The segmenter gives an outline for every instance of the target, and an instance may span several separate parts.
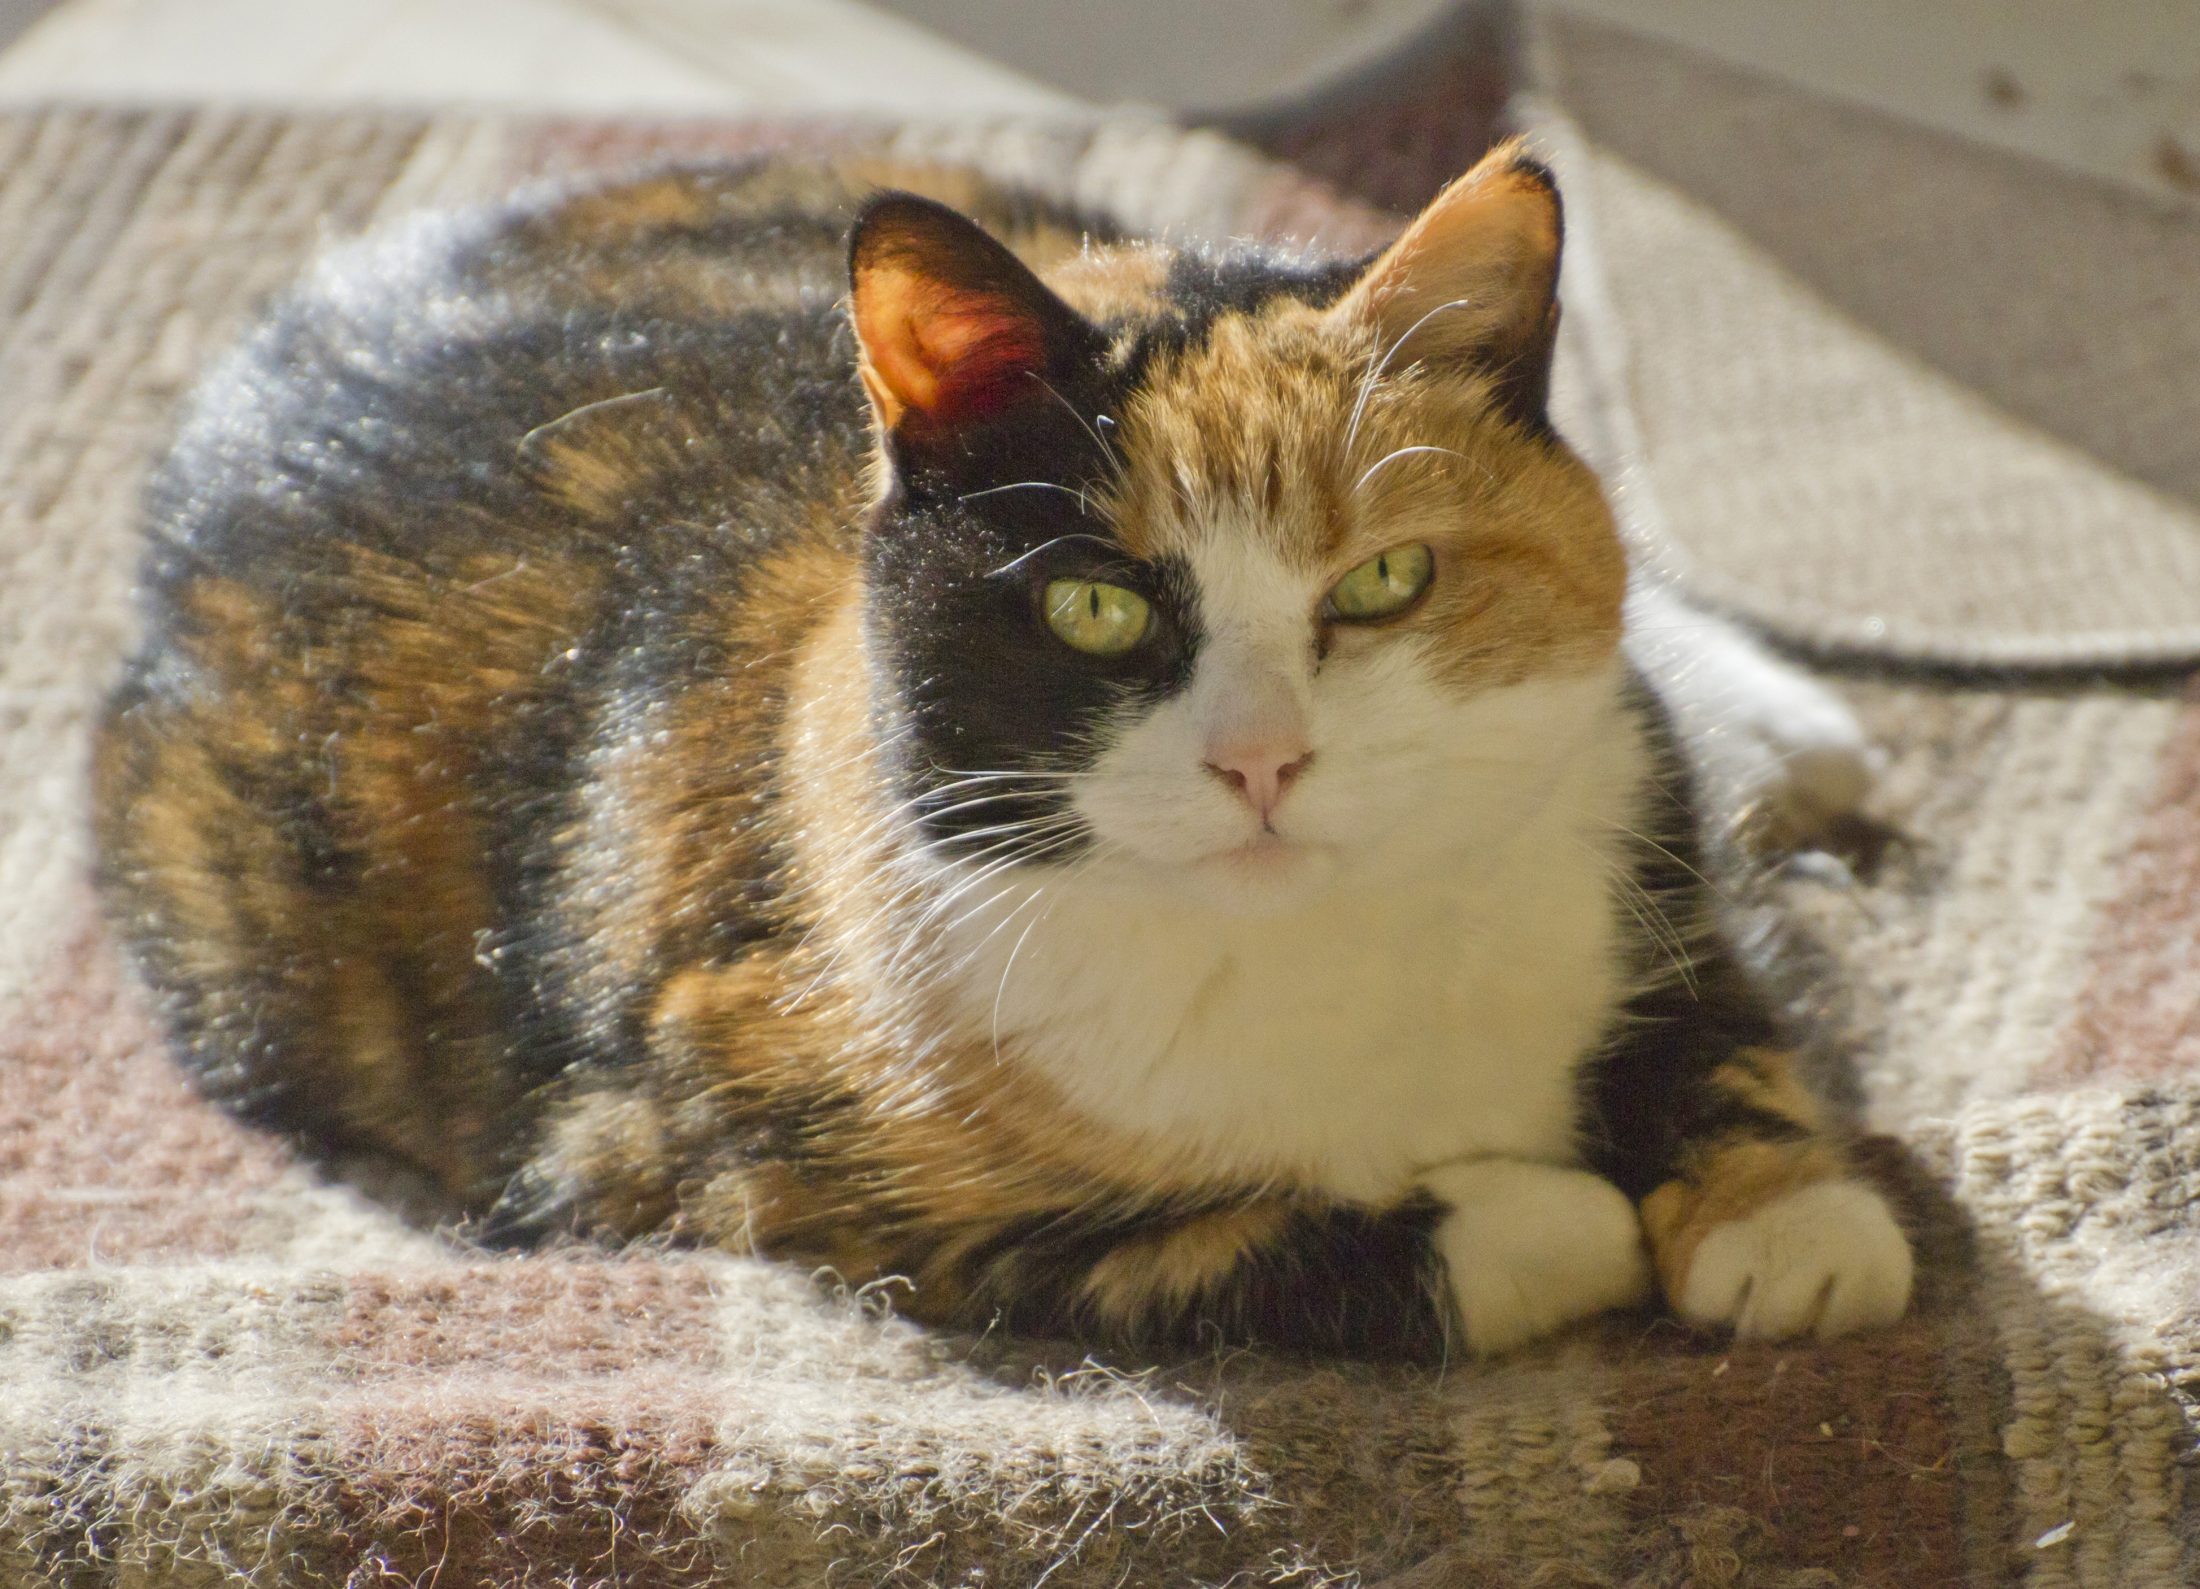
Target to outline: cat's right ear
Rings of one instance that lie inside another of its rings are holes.
[[[1046,384],[1099,352],[1097,334],[1008,249],[951,208],[914,195],[892,191],[869,202],[855,223],[850,246],[851,304],[860,350],[860,374],[883,429],[904,443],[936,440],[969,423],[1045,397]]]

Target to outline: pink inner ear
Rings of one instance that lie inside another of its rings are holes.
[[[1074,317],[1017,258],[967,220],[905,195],[887,197],[861,221],[853,244],[851,310],[862,353],[860,374],[883,425],[895,430],[912,421],[929,426],[954,425],[1042,394],[1037,377],[1050,364],[1058,332],[1074,324]]]
[[[1045,367],[1044,335],[1034,319],[988,294],[942,292],[935,303],[911,316],[908,328],[917,358],[934,380],[930,401],[912,404],[938,423],[989,415],[1038,389],[1034,376]]]

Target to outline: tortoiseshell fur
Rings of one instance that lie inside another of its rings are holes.
[[[1107,226],[948,174],[763,166],[685,169],[434,219],[332,257],[207,384],[151,494],[145,643],[111,702],[96,760],[96,816],[111,913],[202,1085],[245,1113],[326,1146],[394,1155],[428,1174],[502,1239],[573,1228],[614,1239],[659,1233],[831,1267],[851,1283],[905,1276],[901,1304],[921,1319],[1159,1344],[1212,1337],[1353,1352],[1437,1352],[1452,1322],[1430,1234],[1444,1210],[1425,1193],[1366,1203],[1291,1184],[1243,1182],[1077,1115],[1047,1083],[947,1017],[924,979],[895,983],[898,880],[860,839],[935,766],[1035,731],[984,686],[1006,659],[956,643],[959,585],[930,579],[924,546],[875,532],[890,492],[845,306],[848,228],[863,194],[883,182],[940,193],[1011,243],[1115,348],[1080,409],[1117,411],[1149,370],[1211,355],[1222,429],[1237,404],[1218,348],[1250,324],[1331,304],[1358,268],[1124,244]],[[1842,1166],[1738,968],[1709,935],[1696,938],[1692,986],[1660,974],[1662,945],[1639,945],[1639,993],[1581,1069],[1581,1157],[1643,1206],[1653,1256],[1674,1295],[1706,1229]],[[1567,503],[1596,489],[1540,419],[1541,394],[1484,384],[1477,454]],[[1658,825],[1636,852],[1637,880],[1674,922],[1704,920],[1685,782],[1667,746]],[[1105,478],[1111,439],[1072,414],[1022,438],[1012,478]],[[1617,553],[1586,545],[1551,583],[1607,648],[1617,619]],[[907,722],[884,723],[864,647],[891,631],[914,689]],[[1046,502],[1009,494],[981,527],[1011,553],[1042,535]],[[867,602],[938,610],[938,625],[886,625]],[[1516,645],[1543,646],[1572,620],[1528,616]],[[1167,691],[1191,650],[1121,688]]]

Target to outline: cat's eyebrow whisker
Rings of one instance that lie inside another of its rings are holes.
[[[1110,463],[1120,471],[1122,467],[1121,460],[1105,437],[1064,396],[1036,371],[1028,371],[1029,377],[1035,381],[1059,404],[1064,408],[1101,450]]]
[[[1063,544],[1075,542],[1090,542],[1111,553],[1121,550],[1103,537],[1080,532],[1072,532],[1051,539],[1020,554],[1008,562],[988,571],[988,578],[1011,572],[1030,559]],[[971,493],[972,496],[988,494],[992,491],[1019,489],[1018,485],[991,488],[986,492]],[[1039,486],[1041,482],[1024,482],[1022,486]],[[1083,502],[1083,494],[1075,492]],[[1068,488],[1053,487],[1062,491]]]
[[[1194,494],[1194,481],[1187,465],[1180,458],[1174,461],[1169,477],[1169,483],[1190,518],[1198,518],[1199,510]]]
[[[1344,439],[1343,453],[1348,459],[1369,398],[1393,358],[1411,337],[1433,318],[1444,312],[1469,306],[1470,300],[1462,298],[1439,304],[1424,314],[1394,340],[1363,379]]]
[[[1454,449],[1430,444],[1420,444],[1401,447],[1386,455],[1363,472],[1352,489],[1352,495],[1357,495],[1379,471],[1391,463],[1405,457],[1426,454],[1439,454],[1472,464],[1472,460]]]
[[[959,494],[956,501],[965,502],[1008,491],[1033,489],[1048,490],[1074,497],[1079,503],[1081,513],[1090,515],[1090,504],[1086,491],[1080,487],[1071,487],[1052,482],[1032,480],[993,486]]]
[[[1088,428],[1100,444],[1111,464],[1120,473],[1124,466],[1121,456],[1116,452],[1107,433],[1116,428],[1117,423],[1113,417],[1104,412],[1096,412],[1092,423]]]

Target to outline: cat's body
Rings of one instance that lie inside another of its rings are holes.
[[[1494,1348],[1663,1287],[1689,1317],[1768,1335],[1851,1328],[1901,1311],[1910,1260],[1877,1195],[1850,1180],[1701,909],[1685,787],[1658,704],[1619,649],[1625,561],[1595,483],[1543,422],[1556,205],[1539,170],[1500,154],[1371,268],[1111,242],[1021,199],[947,182],[1053,289],[943,210],[890,198],[858,227],[851,326],[846,233],[867,176],[770,167],[674,173],[433,222],[334,258],[208,386],[154,492],[148,644],[115,698],[96,768],[104,871],[115,915],[205,1084],[262,1118],[410,1160],[505,1231],[663,1232],[910,1283],[902,1304],[922,1317],[1155,1340],[1203,1333],[1345,1349]]]

